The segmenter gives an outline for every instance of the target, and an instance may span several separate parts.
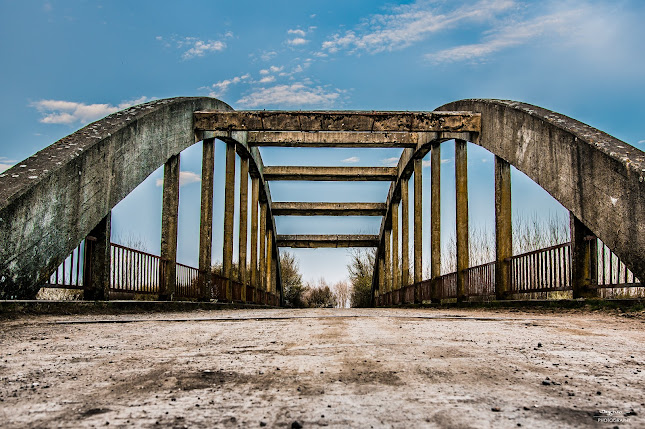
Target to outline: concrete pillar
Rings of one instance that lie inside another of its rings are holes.
[[[247,252],[248,208],[248,187],[249,165],[249,158],[241,158],[240,165],[240,205],[239,228],[239,280],[242,285],[241,296],[241,300],[245,303],[247,299],[246,294],[246,284],[248,283],[247,272]]]
[[[392,276],[392,290],[398,290],[400,287],[400,271],[399,248],[399,201],[392,203]]]
[[[418,285],[423,279],[422,243],[422,223],[423,219],[422,210],[422,159],[414,159],[414,239],[414,282]],[[421,298],[420,293],[420,289],[417,285],[415,288],[415,302],[420,302]]]
[[[392,281],[391,272],[392,268],[391,247],[391,229],[387,226],[384,232],[385,245],[384,262],[384,276],[385,286],[384,293],[392,292]]]
[[[258,286],[261,290],[266,291],[266,246],[266,238],[267,230],[266,226],[267,214],[267,210],[266,203],[260,203],[260,225],[259,238],[260,242],[259,249],[259,284]]]
[[[175,154],[165,163],[164,170],[164,174],[161,231],[161,254],[162,266],[160,270],[159,295],[159,300],[171,300],[174,293],[176,281],[176,263],[179,197],[180,156]]]
[[[469,236],[468,215],[468,191],[467,168],[467,142],[463,140],[455,140],[455,167],[456,189],[456,218],[457,252],[457,301],[465,301],[467,297],[468,288],[466,271],[469,267],[469,245],[468,240]]]
[[[212,285],[211,265],[212,253],[212,229],[213,207],[213,185],[214,163],[214,143],[215,139],[204,139],[203,144],[202,173],[201,188],[200,234],[198,264],[200,275],[200,299],[205,300],[210,299],[210,292]]]
[[[512,241],[512,221],[511,198],[511,175],[510,164],[498,156],[495,156],[495,229],[496,251],[495,288],[496,299],[501,300],[510,298],[510,266],[507,259],[513,256]]]
[[[441,275],[441,157],[440,142],[436,142],[431,145],[431,244],[431,256],[430,261],[431,273],[431,298],[433,302],[441,302],[438,289],[437,280]]]
[[[272,228],[267,228],[267,236],[266,253],[267,251],[266,260],[266,289],[267,293],[273,293],[274,291],[272,287],[273,253],[273,232]]]
[[[226,165],[225,188],[224,217],[223,246],[223,275],[226,279],[226,289],[225,296],[227,301],[232,301],[232,279],[233,245],[234,212],[235,186],[235,157],[236,155],[234,143],[226,143]]]
[[[251,284],[254,288],[258,288],[258,210],[259,188],[259,178],[253,177],[252,182],[251,209],[251,234],[250,253],[251,251],[250,260],[250,280]],[[254,302],[256,302],[256,294],[252,297],[248,297]]]
[[[408,179],[403,179],[401,183],[401,247],[401,287],[408,286],[409,282],[409,205]]]
[[[597,242],[596,236],[572,213],[570,213],[571,253],[571,282],[573,290],[573,298],[595,298],[599,296],[597,287],[598,283]]]
[[[90,233],[85,240],[85,252],[83,266],[83,299],[90,301],[107,300],[109,296],[111,265],[111,252],[110,248],[111,228],[111,213],[108,213]]]

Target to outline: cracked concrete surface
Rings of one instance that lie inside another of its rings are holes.
[[[645,318],[575,311],[554,313],[478,310],[359,309],[326,310],[234,310],[126,315],[36,316],[0,321],[0,419],[5,427],[155,427],[291,427],[295,421],[304,427],[449,427],[453,428],[558,427],[643,427],[645,423]],[[597,416],[609,419],[599,423]]]

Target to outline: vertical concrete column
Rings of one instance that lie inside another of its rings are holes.
[[[210,299],[210,292],[212,285],[211,265],[212,251],[212,229],[213,207],[214,143],[215,139],[204,139],[203,144],[202,173],[201,188],[200,232],[198,264],[200,281],[200,299],[205,300]]]
[[[596,237],[591,230],[584,225],[573,213],[570,213],[571,253],[571,282],[573,290],[573,298],[595,298],[599,296],[597,287],[598,283],[597,245],[597,241]]]
[[[111,252],[110,248],[111,228],[111,211],[92,230],[85,240],[85,244],[83,268],[83,300],[107,300],[109,296],[111,264]]]
[[[384,233],[385,245],[384,260],[384,264],[385,286],[384,293],[392,292],[392,279],[391,272],[392,268],[391,245],[391,227],[386,227]]]
[[[440,142],[436,142],[431,145],[431,244],[431,259],[430,263],[431,269],[431,298],[433,302],[440,302],[441,300],[437,286],[437,280],[441,275],[441,157]]]
[[[400,271],[399,248],[399,202],[392,202],[392,289],[397,291],[400,287]]]
[[[223,246],[223,275],[226,279],[226,289],[225,296],[227,301],[232,301],[232,274],[233,242],[235,183],[235,143],[227,143],[226,148],[226,165],[225,188],[224,217]]]
[[[422,208],[422,159],[414,159],[414,235],[413,239],[414,243],[414,283],[416,284],[415,289],[415,302],[417,303],[421,302],[422,297],[421,297],[419,284],[422,280],[423,274],[422,247],[422,225],[423,221]]]
[[[469,249],[468,202],[467,158],[467,142],[463,140],[455,140],[455,167],[456,189],[456,222],[457,244],[457,301],[465,301],[467,297],[468,288],[466,271],[469,267]]]
[[[510,298],[510,271],[508,258],[512,257],[513,252],[512,247],[511,172],[509,163],[495,155],[495,230],[496,256],[495,287],[496,299],[501,300]]]
[[[408,286],[409,282],[409,205],[408,179],[403,179],[401,183],[401,247],[401,287]]]
[[[246,284],[248,283],[247,272],[247,246],[248,214],[248,188],[249,166],[249,158],[241,158],[240,165],[240,205],[239,228],[239,280],[242,285],[241,288],[241,300],[245,303],[247,299],[246,294]]]
[[[259,284],[258,286],[261,290],[266,291],[266,246],[266,236],[267,230],[266,226],[267,216],[267,210],[266,203],[260,203],[260,225],[259,238],[260,242],[259,249]]]
[[[179,197],[180,155],[175,155],[170,157],[164,166],[163,199],[162,205],[161,238],[161,254],[162,266],[160,270],[160,281],[159,300],[171,300],[174,293],[176,281],[176,263]]]
[[[272,228],[267,228],[267,240],[266,249],[267,253],[266,258],[266,289],[267,293],[273,293],[274,291],[272,287],[273,253],[272,251],[273,247],[273,232]]]
[[[385,293],[385,263],[384,250],[378,256],[378,264],[379,272],[378,276],[379,286],[379,298],[382,304],[382,298]]]
[[[251,284],[254,288],[258,288],[258,210],[259,188],[259,178],[253,177],[252,182],[251,209],[251,234],[250,253],[251,251],[250,260],[250,280]],[[249,297],[254,303],[256,300],[255,294],[253,297]]]

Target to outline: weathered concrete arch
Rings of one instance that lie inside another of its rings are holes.
[[[543,188],[573,214],[614,252],[638,278],[645,278],[645,153],[601,131],[566,116],[529,104],[503,100],[472,99],[457,101],[438,107],[435,111],[467,111],[482,114],[481,133],[472,135],[464,133],[427,133],[420,139],[415,149],[405,149],[397,166],[397,178],[391,185],[386,204],[388,209],[381,226],[379,252],[383,251],[386,228],[391,218],[392,203],[399,198],[402,180],[408,180],[414,169],[414,161],[426,155],[433,144],[454,138],[474,142],[517,168]]]
[[[217,99],[202,97],[160,99],[115,113],[89,125],[49,146],[0,175],[0,293],[0,299],[11,297],[33,298],[49,275],[109,212],[120,201],[152,173],[170,158],[203,138],[195,135],[193,112],[201,110],[233,110],[229,105]],[[251,155],[253,168],[258,171],[255,157]]]

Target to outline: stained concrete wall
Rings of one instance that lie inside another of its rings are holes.
[[[25,160],[0,175],[0,299],[15,298],[33,298],[49,275],[111,209],[171,156],[194,144],[193,112],[200,110],[233,110],[228,105],[216,99],[197,97],[159,100],[133,107],[97,121],[62,139]]]
[[[601,131],[563,115],[539,107],[513,101],[472,99],[453,102],[437,108],[438,111],[469,111],[482,113],[481,135],[478,144],[512,164],[542,187],[580,220],[627,264],[636,276],[645,281],[645,153]]]

